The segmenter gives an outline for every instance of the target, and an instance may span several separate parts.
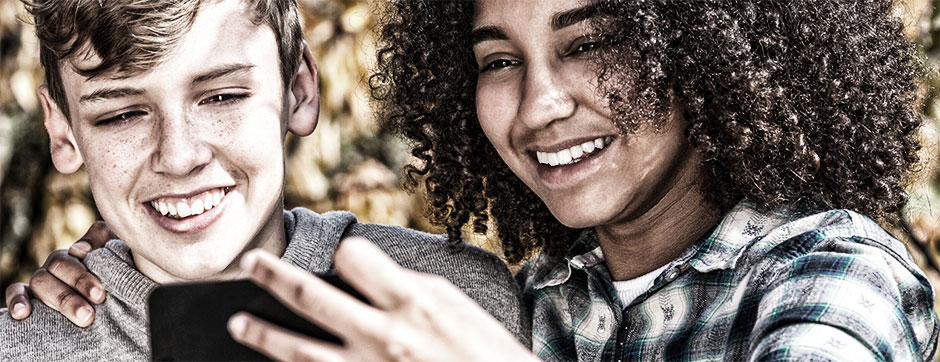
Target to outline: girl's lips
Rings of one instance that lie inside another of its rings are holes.
[[[602,150],[613,141],[613,136],[602,136],[579,143],[575,143],[572,147],[562,148],[552,152],[540,151],[535,151],[534,154],[539,164],[553,166],[566,165],[579,162],[592,156],[596,152]]]
[[[603,149],[596,149],[592,152],[588,154],[584,154],[577,160],[571,160],[566,164],[560,163],[556,166],[539,162],[535,155],[530,158],[535,165],[539,178],[551,188],[561,188],[581,182],[588,178],[602,168],[609,150],[610,149],[618,146],[620,138],[612,138]]]

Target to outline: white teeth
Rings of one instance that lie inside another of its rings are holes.
[[[614,138],[609,137],[600,137],[588,142],[555,152],[546,152],[536,151],[536,158],[540,164],[546,164],[552,166],[573,164],[578,162],[585,156],[603,148],[611,143]]]
[[[590,153],[594,151],[595,149],[595,147],[593,141],[589,141],[591,142],[586,142],[581,145],[581,147],[585,154],[586,153]]]
[[[560,164],[567,164],[571,163],[572,159],[569,149],[565,149],[563,150],[558,152],[558,160]]]
[[[191,214],[190,206],[184,201],[181,201],[177,203],[177,207],[178,215],[179,217],[184,218],[190,216]]]
[[[150,205],[161,214],[171,218],[180,219],[201,214],[219,205],[224,197],[227,189],[214,189],[189,198],[164,198],[151,201]]]
[[[213,202],[211,201],[213,200],[212,193],[208,193],[204,196],[204,200],[203,202],[205,209],[205,210],[209,210],[213,208],[214,206]]]
[[[194,215],[202,214],[205,209],[204,208],[202,199],[196,199],[196,200],[192,202],[191,209],[191,214]]]
[[[550,166],[555,166],[559,164],[559,158],[557,153],[551,153],[546,155],[547,160]]]
[[[578,145],[570,148],[571,157],[574,159],[578,159],[579,158],[583,155],[583,151],[580,145]]]

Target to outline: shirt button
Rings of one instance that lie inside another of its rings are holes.
[[[666,275],[666,279],[672,280],[673,279],[678,275],[678,268],[672,268]]]

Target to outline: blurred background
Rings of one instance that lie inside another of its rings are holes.
[[[302,206],[321,212],[337,209],[353,211],[361,221],[400,225],[438,233],[424,218],[424,201],[419,193],[412,195],[400,189],[400,167],[411,160],[404,145],[396,139],[376,131],[365,80],[374,54],[372,32],[375,5],[367,1],[299,0],[307,40],[319,65],[322,106],[318,128],[312,136],[287,140],[287,181],[285,201],[288,208]],[[31,272],[41,265],[52,250],[67,247],[81,236],[94,221],[100,219],[93,202],[86,176],[82,171],[71,175],[60,174],[52,167],[36,87],[44,81],[38,59],[38,44],[31,26],[18,20],[27,16],[19,0],[0,0],[0,289],[16,281],[27,281]],[[918,167],[910,185],[911,201],[905,213],[910,233],[893,229],[894,234],[905,240],[918,263],[927,271],[935,288],[940,287],[940,277],[936,267],[940,258],[940,175],[937,165],[939,142],[940,84],[937,75],[940,54],[940,0],[898,0],[894,13],[903,20],[908,35],[922,45],[931,70],[922,87],[925,112],[928,116],[922,131],[924,163]],[[470,242],[493,250],[493,236],[476,236]]]

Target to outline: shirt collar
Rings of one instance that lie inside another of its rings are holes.
[[[698,271],[703,273],[715,270],[734,268],[748,246],[790,221],[792,217],[789,213],[782,211],[762,213],[758,211],[748,202],[742,201],[726,214],[707,236],[703,237],[671,264],[687,264]],[[595,231],[587,228],[574,242],[563,258],[539,254],[533,262],[532,286],[537,289],[563,284],[569,279],[574,269],[586,269],[605,262]]]
[[[742,201],[726,214],[707,237],[700,240],[693,246],[694,252],[689,258],[687,263],[698,271],[703,273],[717,270],[734,268],[748,246],[754,242],[763,238],[783,225],[791,221],[792,217],[790,213],[783,211],[775,211],[763,213],[755,209],[752,204]]]

